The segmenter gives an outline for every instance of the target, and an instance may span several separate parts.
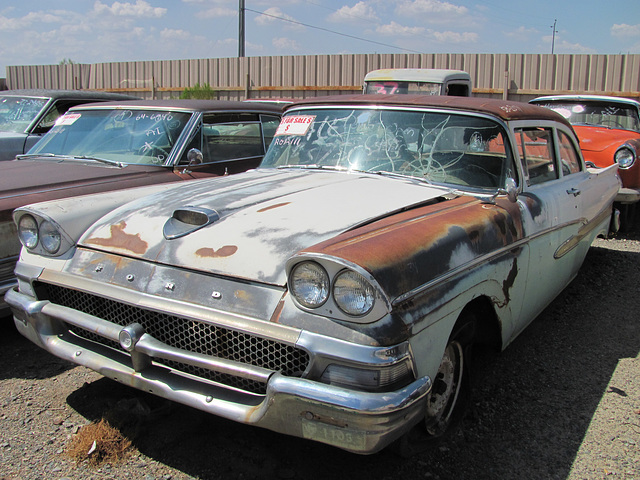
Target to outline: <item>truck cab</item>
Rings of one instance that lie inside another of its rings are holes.
[[[453,96],[471,96],[472,84],[470,74],[462,70],[440,69],[426,69],[401,68],[397,69],[380,69],[369,72],[364,78],[363,93],[368,94],[417,94]]]

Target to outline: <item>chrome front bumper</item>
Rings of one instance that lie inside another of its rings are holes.
[[[431,388],[431,378],[422,377],[405,387],[393,392],[372,393],[356,391],[329,385],[306,379],[283,376],[279,373],[226,360],[217,359],[170,347],[142,332],[136,335],[134,326],[122,328],[95,317],[44,301],[38,301],[13,289],[7,292],[5,299],[13,311],[16,326],[20,333],[35,343],[58,357],[92,369],[111,379],[154,394],[228,419],[269,429],[278,432],[329,444],[352,452],[366,454],[375,453],[391,443],[415,425],[423,416],[425,399]],[[252,394],[178,374],[163,366],[152,363],[152,358],[160,358],[225,371],[239,372],[247,378],[267,380],[267,386],[265,395]],[[130,349],[131,356],[73,335],[64,327],[63,321],[84,328],[90,325],[94,332],[116,341],[123,330],[134,333],[134,340]]]

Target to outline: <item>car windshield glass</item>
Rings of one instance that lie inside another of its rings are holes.
[[[261,167],[332,168],[416,177],[433,182],[473,188],[503,188],[507,178],[517,179],[513,161],[504,130],[497,122],[481,116],[448,113],[363,107],[355,109],[318,109],[297,111],[284,116]]]
[[[104,109],[72,111],[59,118],[54,126],[27,154],[50,154],[70,156],[79,156],[99,158],[125,164],[142,164],[161,165],[165,164],[190,117],[191,113],[147,110]]]
[[[640,132],[640,126],[637,108],[616,103],[600,102],[564,102],[551,102],[541,105],[551,109],[561,114],[574,125],[601,125],[613,128],[629,130]]]
[[[33,121],[48,102],[47,98],[38,98],[18,96],[0,96],[0,132],[25,132],[27,128]]]
[[[422,82],[394,81],[374,81],[370,82],[367,82],[365,94],[412,94],[435,95],[439,95],[441,93],[442,83]]]

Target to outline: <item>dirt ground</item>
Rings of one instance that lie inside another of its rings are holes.
[[[633,232],[611,240],[596,240],[577,279],[502,353],[476,352],[472,408],[452,435],[410,458],[403,458],[387,450],[373,456],[358,456],[330,447],[231,422],[149,396],[58,359],[29,343],[17,333],[8,319],[0,321],[0,480],[142,479],[147,480],[225,479],[398,479],[640,479],[640,286],[640,234]],[[125,459],[91,466],[87,460],[77,463],[68,456],[72,441],[91,423],[102,418],[113,419],[133,445]]]

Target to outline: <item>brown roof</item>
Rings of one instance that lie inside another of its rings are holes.
[[[569,126],[571,125],[564,117],[548,109],[525,103],[514,101],[508,101],[475,97],[416,95],[364,95],[341,95],[310,98],[298,101],[286,107],[285,111],[289,110],[298,106],[315,105],[378,105],[443,108],[489,114],[500,118],[505,121],[538,119],[557,121]]]

